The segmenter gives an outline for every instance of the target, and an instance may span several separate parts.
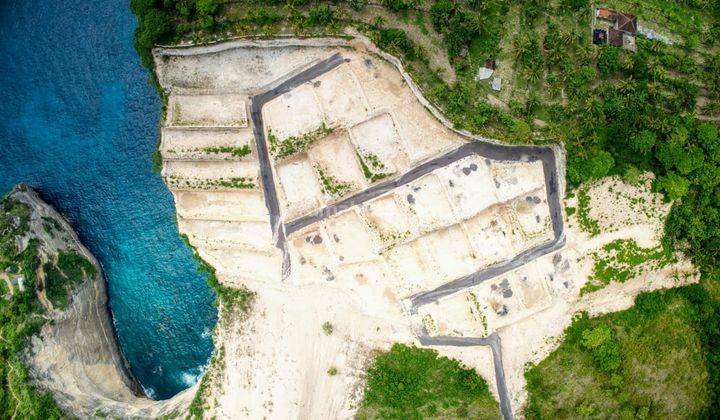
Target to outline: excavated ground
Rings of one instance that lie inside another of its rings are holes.
[[[448,122],[423,98],[395,58],[382,54],[362,39],[351,41],[332,39],[241,40],[212,46],[156,50],[155,55],[160,84],[170,93],[169,111],[162,135],[163,175],[176,200],[179,229],[216,270],[221,283],[248,287],[258,294],[248,318],[221,324],[216,343],[225,349],[226,365],[213,396],[219,418],[240,412],[252,416],[330,418],[351,416],[361,397],[363,375],[374,349],[386,349],[396,341],[426,344],[479,370],[500,400],[506,418],[521,408],[525,398],[522,374],[526,362],[553,348],[548,338],[559,337],[576,309],[630,304],[608,304],[603,291],[579,300],[579,291],[591,272],[586,253],[616,238],[631,237],[643,228],[630,220],[611,237],[595,239],[589,248],[587,236],[576,228],[565,231],[561,199],[564,193],[562,151],[556,148],[502,146],[452,130]],[[329,320],[336,331],[327,337],[320,327]],[[630,297],[647,287],[633,283],[628,288]],[[329,366],[337,367],[338,375],[326,375]],[[649,287],[660,287],[668,282],[657,281]],[[245,146],[247,153],[232,153]]]

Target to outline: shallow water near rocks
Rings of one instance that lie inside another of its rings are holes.
[[[132,35],[136,22],[126,2],[104,0],[89,2],[79,0],[38,2],[12,0],[0,2],[0,193],[4,196],[17,182],[26,182],[40,190],[43,197],[70,220],[85,244],[102,263],[109,285],[110,302],[121,346],[136,376],[150,396],[161,399],[169,397],[195,383],[212,351],[211,331],[216,321],[213,294],[198,271],[191,252],[178,236],[173,199],[158,174],[151,172],[151,156],[158,134],[158,123],[161,104],[132,46]]]

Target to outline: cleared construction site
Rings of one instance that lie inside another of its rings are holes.
[[[564,242],[559,197],[563,190],[557,172],[563,163],[556,150],[544,147],[504,146],[457,132],[422,98],[398,64],[360,44],[354,46],[340,40],[318,40],[305,43],[279,40],[266,42],[240,41],[235,48],[230,45],[156,51],[160,82],[170,95],[160,148],[164,163],[162,173],[176,200],[179,228],[226,285],[246,285],[263,296],[263,289],[288,294],[316,290],[309,299],[327,300],[337,293],[361,306],[361,313],[346,314],[351,317],[369,315],[395,332],[348,333],[347,341],[362,340],[377,347],[416,337],[488,337],[493,331],[550,305],[556,286],[549,280],[558,265],[525,264],[560,248]],[[496,390],[507,417],[512,413],[502,383]],[[282,356],[276,355],[258,363],[281,364]],[[337,350],[351,358],[346,345]]]

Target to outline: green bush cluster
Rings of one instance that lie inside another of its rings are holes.
[[[582,334],[582,346],[591,351],[596,363],[600,369],[606,372],[611,373],[615,371],[620,367],[621,361],[619,344],[611,328],[606,324],[599,324],[593,328],[584,330]]]
[[[218,0],[130,0],[130,8],[139,20],[134,37],[134,44],[144,66],[149,69],[154,69],[151,50],[155,44],[162,42],[169,41],[178,33],[186,32],[189,27],[193,26],[204,29],[210,29],[216,24],[215,19],[220,9]]]
[[[631,418],[716,418],[719,413],[718,397],[720,389],[720,360],[715,356],[715,346],[720,345],[720,302],[712,298],[705,288],[698,284],[681,288],[640,294],[636,299],[636,306],[630,309],[593,318],[584,313],[577,316],[566,330],[564,343],[544,360],[528,369],[525,376],[528,384],[529,400],[525,415],[530,419],[587,417],[604,418],[610,417]]]
[[[487,384],[474,370],[464,367],[457,361],[440,356],[433,350],[394,344],[390,351],[379,355],[367,372],[367,382],[364,399],[357,418],[393,418],[416,419],[436,417],[500,418],[498,405],[490,393]]]
[[[468,2],[445,0],[438,0],[431,6],[430,13],[431,22],[435,30],[443,35],[451,60],[453,60],[474,42],[476,47],[478,55],[483,55],[482,60],[490,58],[499,52],[498,46],[499,42],[501,25],[500,16],[507,11],[507,5],[504,1],[486,2]],[[483,48],[478,48],[481,44]]]
[[[17,249],[18,237],[26,235],[29,229],[30,208],[22,202],[4,197],[0,203],[0,272],[8,268],[14,273],[24,276],[25,293],[16,289],[9,301],[0,296],[0,418],[60,419],[62,414],[49,392],[41,391],[32,385],[27,370],[20,357],[32,335],[38,333],[45,322],[44,309],[37,299],[35,289],[38,284],[35,277],[40,264],[39,253],[39,242],[37,238],[30,239],[25,249]],[[1,279],[3,293],[7,292],[4,281]]]

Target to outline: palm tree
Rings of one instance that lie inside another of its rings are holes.
[[[486,24],[484,20],[483,15],[478,13],[479,14],[472,14],[469,22],[468,23],[468,28],[476,34],[483,34],[486,28]]]
[[[542,77],[544,72],[543,66],[539,65],[531,66],[526,67],[523,71],[523,75],[526,80],[531,83],[537,83]]]

